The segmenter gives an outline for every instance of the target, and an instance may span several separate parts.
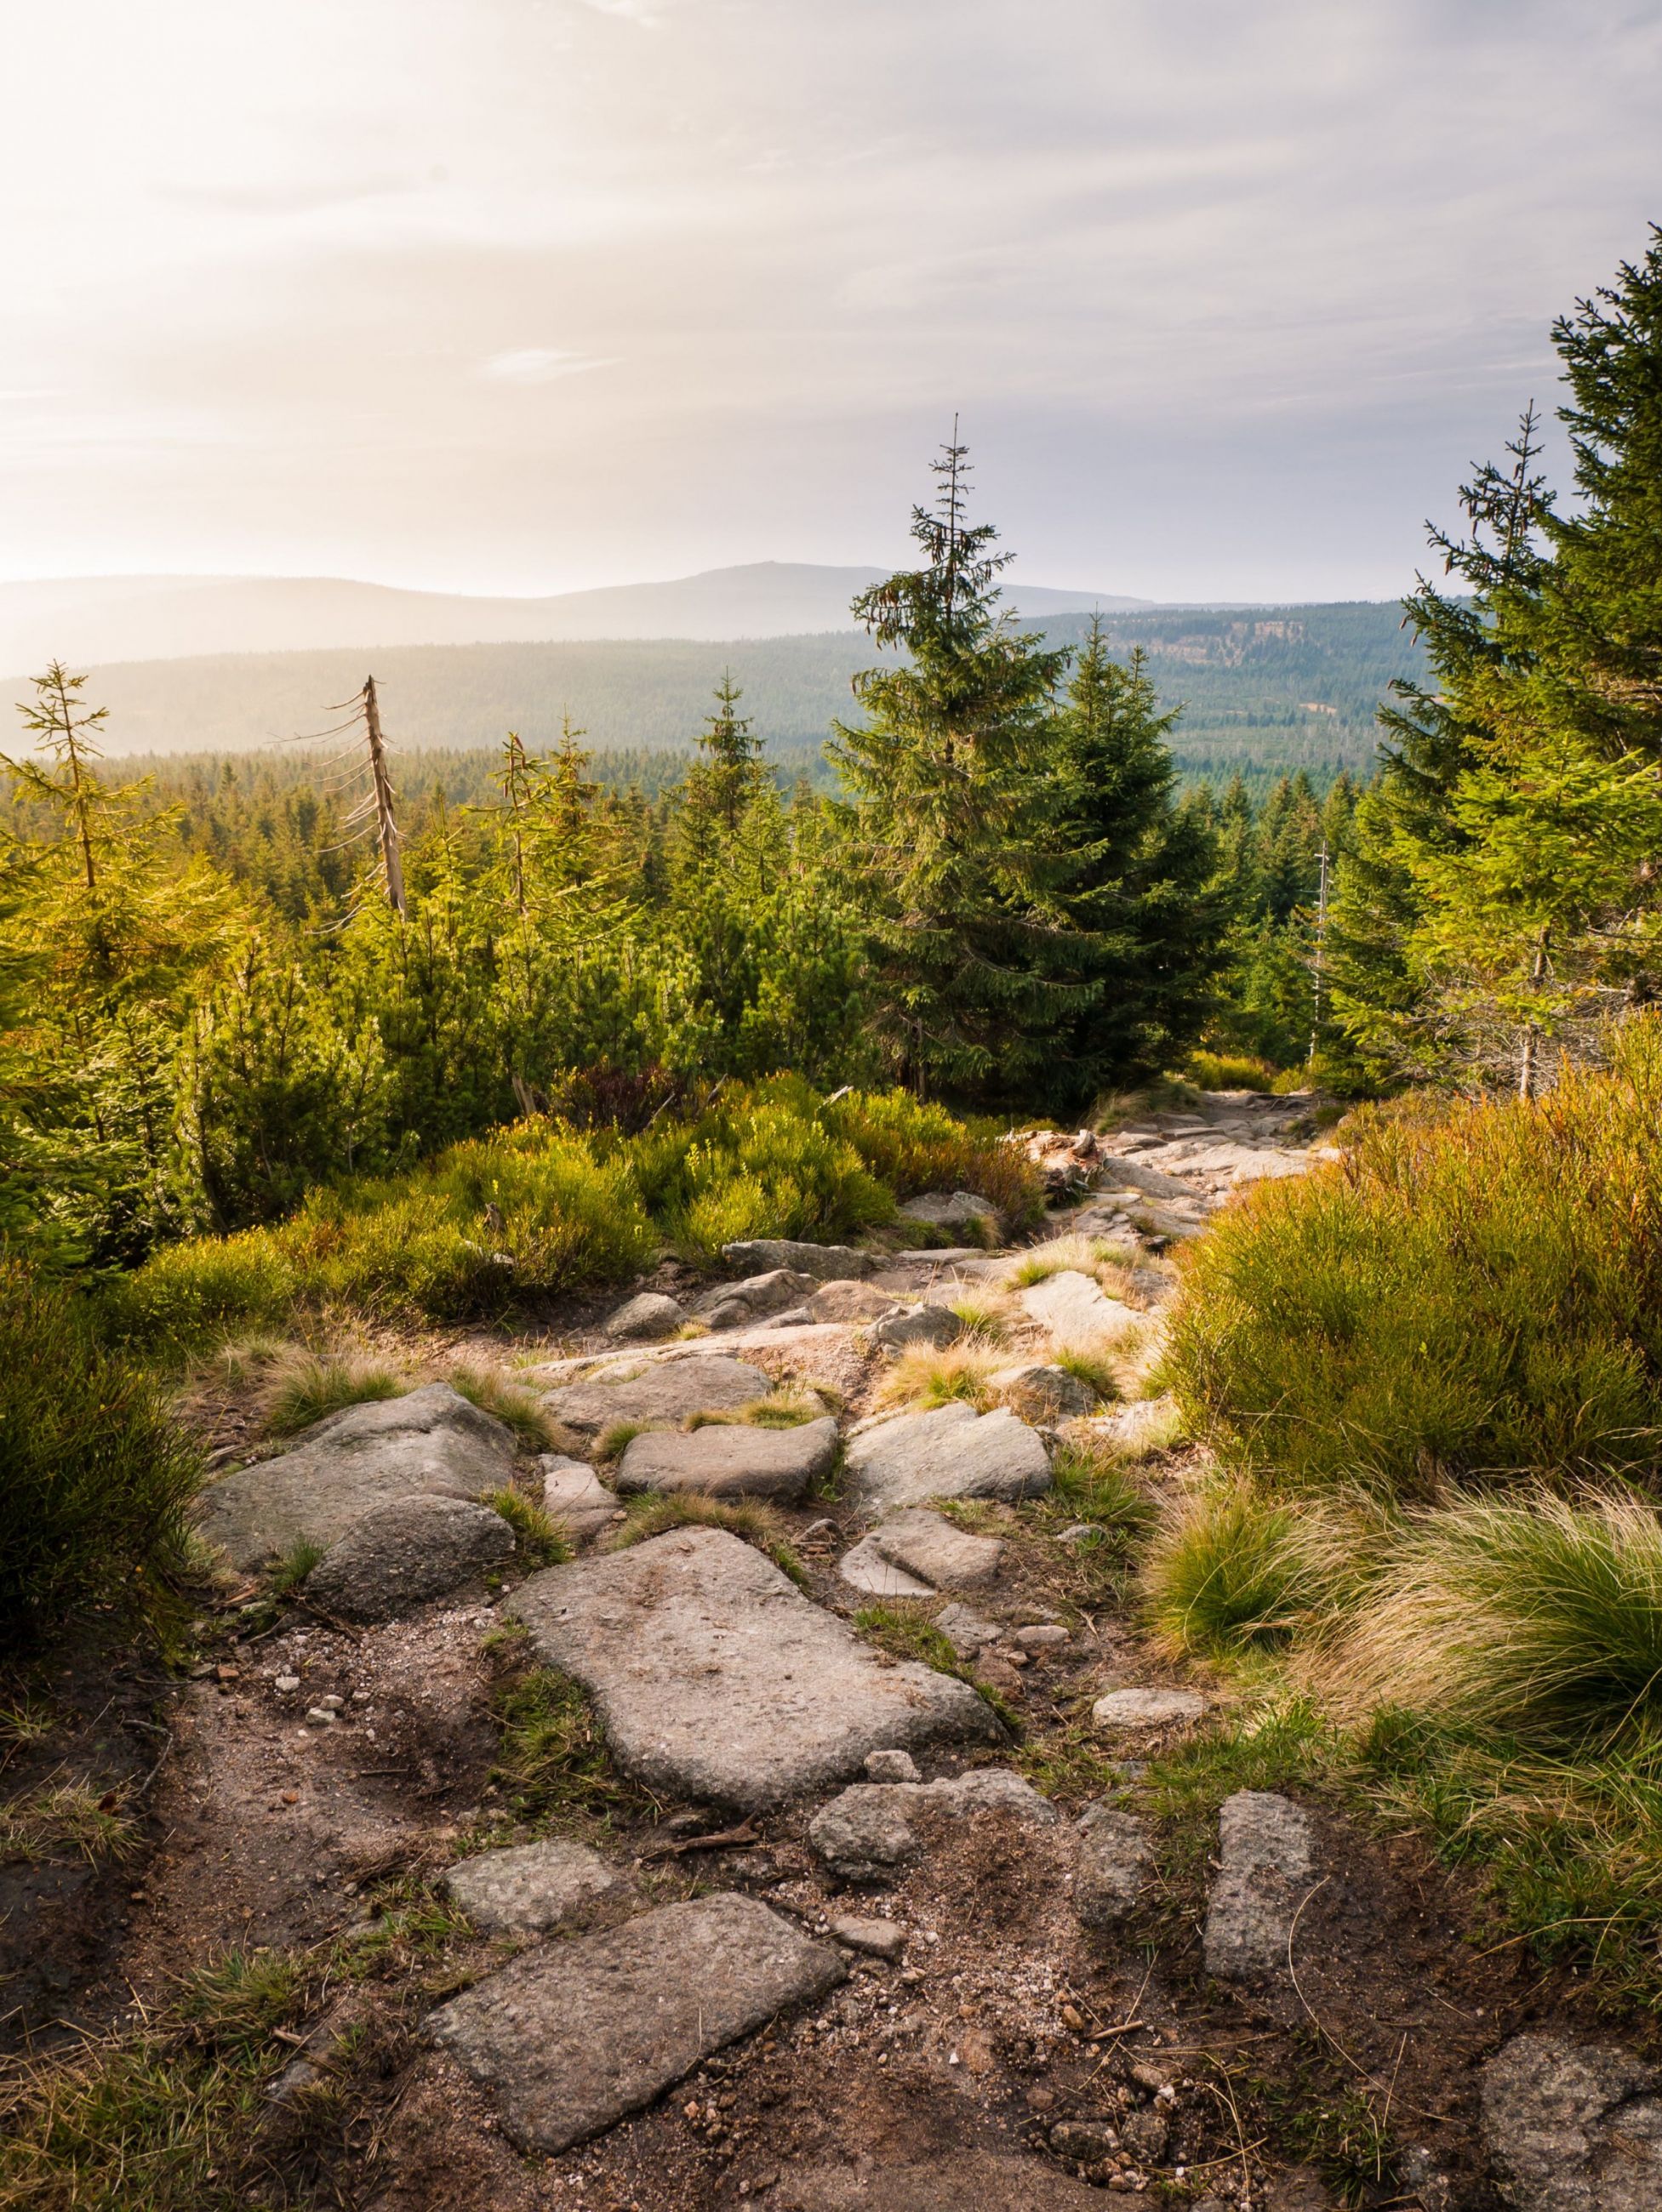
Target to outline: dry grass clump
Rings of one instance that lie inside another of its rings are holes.
[[[681,1425],[684,1431],[691,1431],[706,1425],[743,1425],[770,1429],[789,1429],[825,1418],[828,1407],[815,1396],[785,1389],[734,1409],[700,1411],[687,1416]]]
[[[1004,1279],[1014,1288],[1032,1287],[1062,1272],[1078,1272],[1107,1285],[1106,1277],[1117,1285],[1138,1256],[1132,1247],[1117,1240],[1074,1235],[1056,1237],[1026,1249],[1009,1264]]]
[[[1025,1317],[1013,1298],[995,1290],[978,1290],[965,1293],[950,1302],[948,1310],[963,1322],[970,1336],[984,1345],[995,1346],[1005,1342],[1014,1328],[1020,1325]]]
[[[1662,1749],[1662,1523],[1652,1504],[1629,1492],[1608,1492],[1571,1501],[1538,1488],[1522,1496],[1468,1500],[1420,1518],[1390,1552],[1367,1605],[1341,1642],[1313,1659],[1311,1675],[1335,1709],[1355,1717],[1387,1705],[1544,1746]]]
[[[782,1521],[764,1502],[753,1499],[719,1500],[697,1490],[643,1494],[626,1502],[626,1522],[604,1543],[605,1551],[618,1551],[681,1527],[696,1526],[725,1529],[765,1553],[799,1588],[807,1588],[807,1576],[795,1551],[785,1539]]]
[[[995,1401],[989,1379],[1002,1363],[1002,1356],[985,1345],[965,1340],[941,1349],[916,1345],[904,1351],[883,1380],[877,1399],[882,1408],[905,1407],[916,1410],[928,1410],[957,1401],[967,1401],[979,1411],[986,1411]]]
[[[527,1451],[540,1452],[557,1448],[557,1427],[537,1395],[511,1380],[500,1368],[466,1364],[453,1368],[447,1378],[454,1389],[478,1408],[501,1421],[512,1431],[520,1445]]]
[[[37,1861],[78,1857],[90,1863],[127,1856],[137,1845],[140,1824],[125,1791],[98,1791],[79,1784],[58,1783],[0,1805],[0,1860]]]

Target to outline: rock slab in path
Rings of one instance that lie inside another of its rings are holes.
[[[943,1516],[925,1508],[913,1508],[894,1515],[872,1531],[868,1540],[883,1557],[935,1589],[966,1588],[986,1583],[997,1574],[1006,1549],[1001,1540],[964,1531]]]
[[[612,1380],[578,1383],[547,1393],[544,1402],[551,1415],[577,1437],[597,1437],[620,1422],[678,1421],[694,1413],[734,1411],[767,1395],[773,1386],[763,1370],[734,1358],[694,1355],[659,1364]]]
[[[763,1809],[858,1773],[872,1749],[997,1741],[998,1723],[970,1686],[918,1663],[886,1662],[840,1620],[808,1600],[760,1553],[726,1530],[687,1528],[617,1553],[545,1571],[521,1585],[510,1608],[527,1626],[539,1662],[571,1674],[595,1701],[612,1754],[625,1772],[664,1790],[745,1811]]]
[[[831,1873],[843,1880],[867,1882],[885,1880],[922,1855],[923,1844],[915,1825],[917,1814],[932,1809],[959,1819],[979,1811],[1000,1812],[1035,1825],[1052,1826],[1058,1818],[1056,1808],[1020,1776],[1005,1768],[980,1768],[955,1778],[916,1784],[861,1784],[843,1790],[816,1814],[807,1830],[810,1844]]]
[[[689,1320],[687,1310],[673,1297],[662,1293],[642,1292],[618,1308],[603,1323],[604,1334],[617,1341],[648,1340],[671,1335]]]
[[[1073,1888],[1074,1911],[1082,1926],[1095,1929],[1112,1927],[1135,1907],[1152,1867],[1154,1856],[1147,1823],[1138,1815],[1109,1805],[1099,1804],[1087,1810],[1078,1823],[1079,1846]]]
[[[693,1312],[713,1330],[736,1328],[802,1306],[815,1287],[814,1279],[801,1272],[788,1268],[776,1268],[737,1282],[717,1285],[697,1301]]]
[[[896,1302],[892,1295],[867,1282],[837,1280],[823,1284],[808,1300],[807,1310],[813,1322],[856,1324],[880,1320],[893,1312]]]
[[[782,1269],[790,1270],[820,1283],[861,1279],[872,1271],[872,1256],[854,1248],[785,1239],[759,1239],[732,1243],[721,1248],[722,1261],[746,1276],[756,1276]]]
[[[393,1620],[409,1607],[442,1595],[478,1574],[511,1558],[515,1545],[512,1528],[500,1515],[483,1504],[445,1496],[416,1496],[393,1500],[366,1513],[326,1554],[307,1578],[307,1594],[316,1604],[350,1620],[375,1622]]]
[[[473,2077],[496,2091],[506,2130],[521,2148],[556,2154],[645,2106],[707,2057],[788,2008],[817,2000],[845,1978],[848,1965],[835,1946],[810,1941],[795,1924],[752,1898],[727,1893],[661,1907],[610,1931],[532,1950],[429,2015],[428,2031]]]
[[[890,1312],[878,1320],[872,1332],[873,1341],[885,1350],[898,1352],[918,1346],[941,1350],[957,1341],[965,1332],[967,1324],[947,1306],[928,1304]]]
[[[542,1455],[539,1463],[544,1477],[544,1508],[578,1542],[591,1540],[603,1532],[617,1519],[619,1510],[616,1494],[601,1484],[587,1462],[554,1454]]]
[[[1483,2136],[1497,2189],[1507,2203],[1531,2212],[1653,2212],[1662,2202],[1662,2100],[1656,2073],[1616,2046],[1574,2044],[1553,2036],[1525,2034],[1507,2043],[1483,2069],[1482,2094]]]
[[[1181,1689],[1159,1688],[1128,1688],[1110,1692],[1093,1703],[1092,1716],[1096,1725],[1124,1730],[1154,1729],[1184,1723],[1199,1718],[1206,1711],[1207,1700],[1198,1693]]]
[[[1099,1410],[1099,1395],[1089,1382],[1057,1364],[1029,1361],[995,1371],[989,1379],[989,1387],[1020,1416],[1042,1424],[1092,1415]]]
[[[1053,2166],[1031,2158],[971,2152],[949,2152],[920,2164],[897,2164],[870,2159],[851,2166],[822,2166],[787,2172],[766,2201],[781,2212],[1101,2212],[1102,2194],[1069,2178]]]
[[[1141,1324],[1143,1317],[1129,1306],[1106,1295],[1094,1279],[1078,1270],[1065,1269],[1020,1291],[1020,1301],[1027,1315],[1064,1341],[1080,1341],[1125,1334]]]
[[[1312,1865],[1312,1834],[1307,1814],[1292,1801],[1273,1793],[1239,1791],[1223,1802],[1220,1814],[1219,1869],[1212,1883],[1203,1938],[1207,1972],[1221,1978],[1250,1982],[1287,1972],[1294,1920],[1309,1887]]]
[[[514,1463],[514,1440],[508,1430],[446,1384],[435,1382],[395,1399],[352,1406],[313,1425],[283,1455],[248,1466],[204,1489],[196,1505],[201,1533],[240,1568],[251,1570],[304,1541],[328,1552],[370,1510],[413,1495],[471,1499],[510,1481]]]
[[[850,1443],[846,1458],[851,1491],[866,1504],[886,1510],[924,1504],[934,1497],[1018,1498],[1042,1494],[1050,1485],[1050,1462],[1041,1439],[1014,1415],[1002,1409],[978,1416],[970,1405],[959,1401],[927,1413],[901,1416],[866,1431]]]
[[[836,1458],[838,1430],[830,1416],[791,1428],[773,1428],[740,1424],[710,1423],[689,1433],[647,1433],[633,1438],[624,1453],[616,1480],[618,1493],[696,1491],[715,1497],[752,1496],[788,1504],[800,1500],[813,1480],[829,1471]]]
[[[904,1203],[898,1209],[902,1217],[959,1233],[971,1240],[997,1237],[1000,1224],[996,1208],[978,1195],[961,1190],[956,1192],[924,1194]]]
[[[551,1839],[480,1854],[452,1865],[441,1885],[452,1901],[484,1932],[535,1934],[579,1920],[597,1900],[621,1887],[620,1875],[594,1851],[568,1840]]]

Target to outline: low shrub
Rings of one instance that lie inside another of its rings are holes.
[[[694,1121],[645,1134],[629,1146],[628,1155],[647,1202],[677,1248],[692,1258],[712,1259],[727,1242],[761,1237],[835,1240],[890,1219],[895,1211],[893,1191],[870,1171],[855,1146],[821,1121],[813,1109],[813,1094],[772,1096],[764,1091],[707,1112]]]
[[[187,1510],[202,1474],[198,1454],[170,1418],[152,1381],[99,1346],[88,1313],[67,1291],[43,1285],[19,1261],[0,1261],[0,1642],[27,1644],[84,1607],[108,1608],[125,1617],[154,1615],[168,1604],[168,1577],[182,1567],[188,1539]]]
[[[1198,1049],[1190,1054],[1183,1072],[1187,1080],[1203,1091],[1239,1091],[1269,1092],[1275,1087],[1279,1073],[1269,1061],[1258,1057]]]
[[[853,1146],[868,1169],[902,1199],[932,1191],[966,1189],[990,1202],[1013,1231],[1037,1225],[1044,1215],[1043,1177],[1018,1146],[1002,1141],[1000,1126],[989,1121],[958,1119],[943,1107],[918,1102],[910,1093],[897,1089],[884,1092],[850,1091],[825,1103],[819,1113],[827,1127]]]
[[[1445,1480],[1616,1475],[1649,1480],[1662,1427],[1662,1018],[1645,1015],[1623,1025],[1608,1071],[1567,1071],[1544,1099],[1438,1107],[1424,1099],[1357,1111],[1342,1164],[1258,1190],[1228,1209],[1184,1257],[1185,1280],[1168,1333],[1167,1370],[1192,1428],[1233,1458],[1297,1486],[1365,1480],[1403,1499],[1434,1499]]]
[[[1342,1643],[1317,1661],[1316,1674],[1332,1705],[1357,1715],[1390,1705],[1459,1725],[1501,1731],[1527,1745],[1662,1750],[1662,1522],[1650,1503],[1628,1492],[1592,1496],[1573,1502],[1540,1491],[1522,1497],[1470,1499],[1422,1518],[1390,1553],[1364,1610]]]

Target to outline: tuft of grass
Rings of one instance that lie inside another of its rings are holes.
[[[1184,1071],[1187,1079],[1203,1091],[1239,1091],[1269,1092],[1276,1087],[1279,1073],[1269,1060],[1252,1056],[1197,1050],[1190,1053]]]
[[[799,1556],[783,1536],[782,1523],[764,1501],[751,1499],[721,1501],[694,1490],[642,1494],[627,1502],[625,1522],[606,1543],[606,1551],[620,1550],[680,1527],[698,1526],[725,1529],[760,1550],[799,1588],[807,1590],[809,1580]]]
[[[1131,1475],[1123,1457],[1096,1445],[1068,1441],[1059,1446],[1052,1459],[1052,1488],[1045,1503],[1050,1516],[1069,1521],[1089,1521],[1128,1543],[1146,1534],[1157,1517],[1157,1507],[1145,1488]]]
[[[1346,1573],[1354,1570],[1354,1542],[1308,1507],[1278,1502],[1247,1479],[1230,1479],[1193,1493],[1169,1513],[1154,1536],[1141,1569],[1143,1590],[1149,1621],[1161,1645],[1172,1653],[1218,1657],[1280,1647],[1331,1613],[1342,1600]]]
[[[729,1411],[704,1411],[688,1415],[682,1425],[689,1432],[705,1425],[740,1425],[781,1430],[803,1425],[825,1417],[825,1408],[820,1404],[784,1390]]]
[[[356,1403],[388,1401],[405,1394],[410,1386],[393,1369],[379,1362],[356,1358],[326,1358],[312,1353],[290,1352],[279,1358],[265,1399],[265,1425],[272,1436],[289,1436],[307,1428],[318,1421]]]
[[[460,1395],[510,1429],[521,1448],[533,1453],[555,1449],[554,1424],[537,1395],[514,1382],[496,1368],[463,1364],[453,1368],[447,1378]]]
[[[994,1402],[989,1381],[1000,1364],[999,1357],[988,1347],[962,1341],[941,1350],[917,1345],[904,1350],[885,1376],[879,1395],[879,1403],[885,1407],[904,1405],[926,1411],[961,1399],[983,1412]]]
[[[651,1431],[656,1425],[647,1421],[625,1419],[609,1425],[600,1435],[595,1448],[596,1462],[608,1463],[620,1458],[629,1444],[636,1436]]]
[[[857,1632],[895,1658],[918,1662],[967,1683],[989,1706],[1014,1736],[1020,1738],[1025,1733],[1020,1717],[996,1690],[977,1680],[969,1665],[960,1659],[948,1638],[935,1625],[925,1608],[929,1601],[876,1601],[856,1610],[853,1624]]]
[[[617,1771],[606,1747],[603,1726],[578,1685],[568,1677],[549,1669],[533,1668],[504,1680],[496,1690],[492,1704],[501,1732],[497,1761],[493,1774],[514,1820],[532,1823],[544,1831],[558,1825],[606,1826],[637,1816],[649,1808],[650,1801]]]
[[[309,1540],[301,1539],[297,1540],[275,1562],[270,1575],[271,1595],[277,1600],[289,1599],[297,1593],[323,1557],[323,1548]]]
[[[0,1805],[0,1860],[40,1861],[78,1856],[90,1863],[128,1857],[138,1844],[138,1823],[122,1791],[100,1792],[80,1784],[58,1784]]]
[[[1071,1376],[1084,1382],[1104,1400],[1111,1401],[1120,1396],[1117,1362],[1113,1353],[1092,1346],[1064,1345],[1054,1347],[1051,1353],[1052,1362]]]
[[[995,1346],[1008,1340],[1012,1324],[1012,1312],[1008,1301],[983,1293],[967,1293],[952,1301],[948,1309],[964,1322],[971,1337],[983,1346]]]
[[[573,1545],[557,1522],[541,1506],[509,1484],[485,1493],[479,1501],[497,1513],[514,1530],[517,1554],[524,1564],[544,1567],[566,1563],[575,1556]]]
[[[1588,1495],[1574,1501],[1540,1490],[1519,1497],[1468,1499],[1421,1518],[1396,1546],[1348,1635],[1316,1661],[1316,1676],[1336,1708],[1356,1715],[1388,1704],[1449,1723],[1495,1731],[1542,1747],[1662,1753],[1662,1522],[1651,1503],[1627,1491]]]
[[[1662,1017],[1642,1013],[1625,1021],[1610,1042],[1608,1069],[1566,1068],[1545,1098],[1446,1104],[1423,1097],[1360,1109],[1349,1120],[1343,1161],[1241,1196],[1185,1254],[1184,1287],[1171,1321],[1166,1362],[1186,1417],[1202,1440],[1285,1485],[1316,1489],[1361,1480],[1403,1502],[1434,1502],[1449,1482],[1627,1479],[1650,1485],[1662,1425]]]
[[[85,1304],[37,1279],[21,1262],[0,1259],[0,1645],[27,1646],[60,1631],[70,1615],[95,1607],[158,1625],[178,1609],[173,1584],[186,1569],[189,1508],[203,1476],[198,1451],[172,1419],[153,1379],[98,1344]]]

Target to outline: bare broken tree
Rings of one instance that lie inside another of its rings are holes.
[[[381,726],[375,680],[369,675],[359,694],[329,710],[344,713],[347,719],[321,732],[305,733],[291,742],[313,743],[347,735],[350,741],[322,766],[342,771],[329,787],[339,792],[356,784],[368,770],[368,785],[344,820],[345,836],[331,850],[344,851],[368,836],[374,837],[377,858],[371,878],[379,884],[393,910],[402,918],[407,912],[401,854],[401,842],[395,815],[396,796],[387,767],[387,750]]]

